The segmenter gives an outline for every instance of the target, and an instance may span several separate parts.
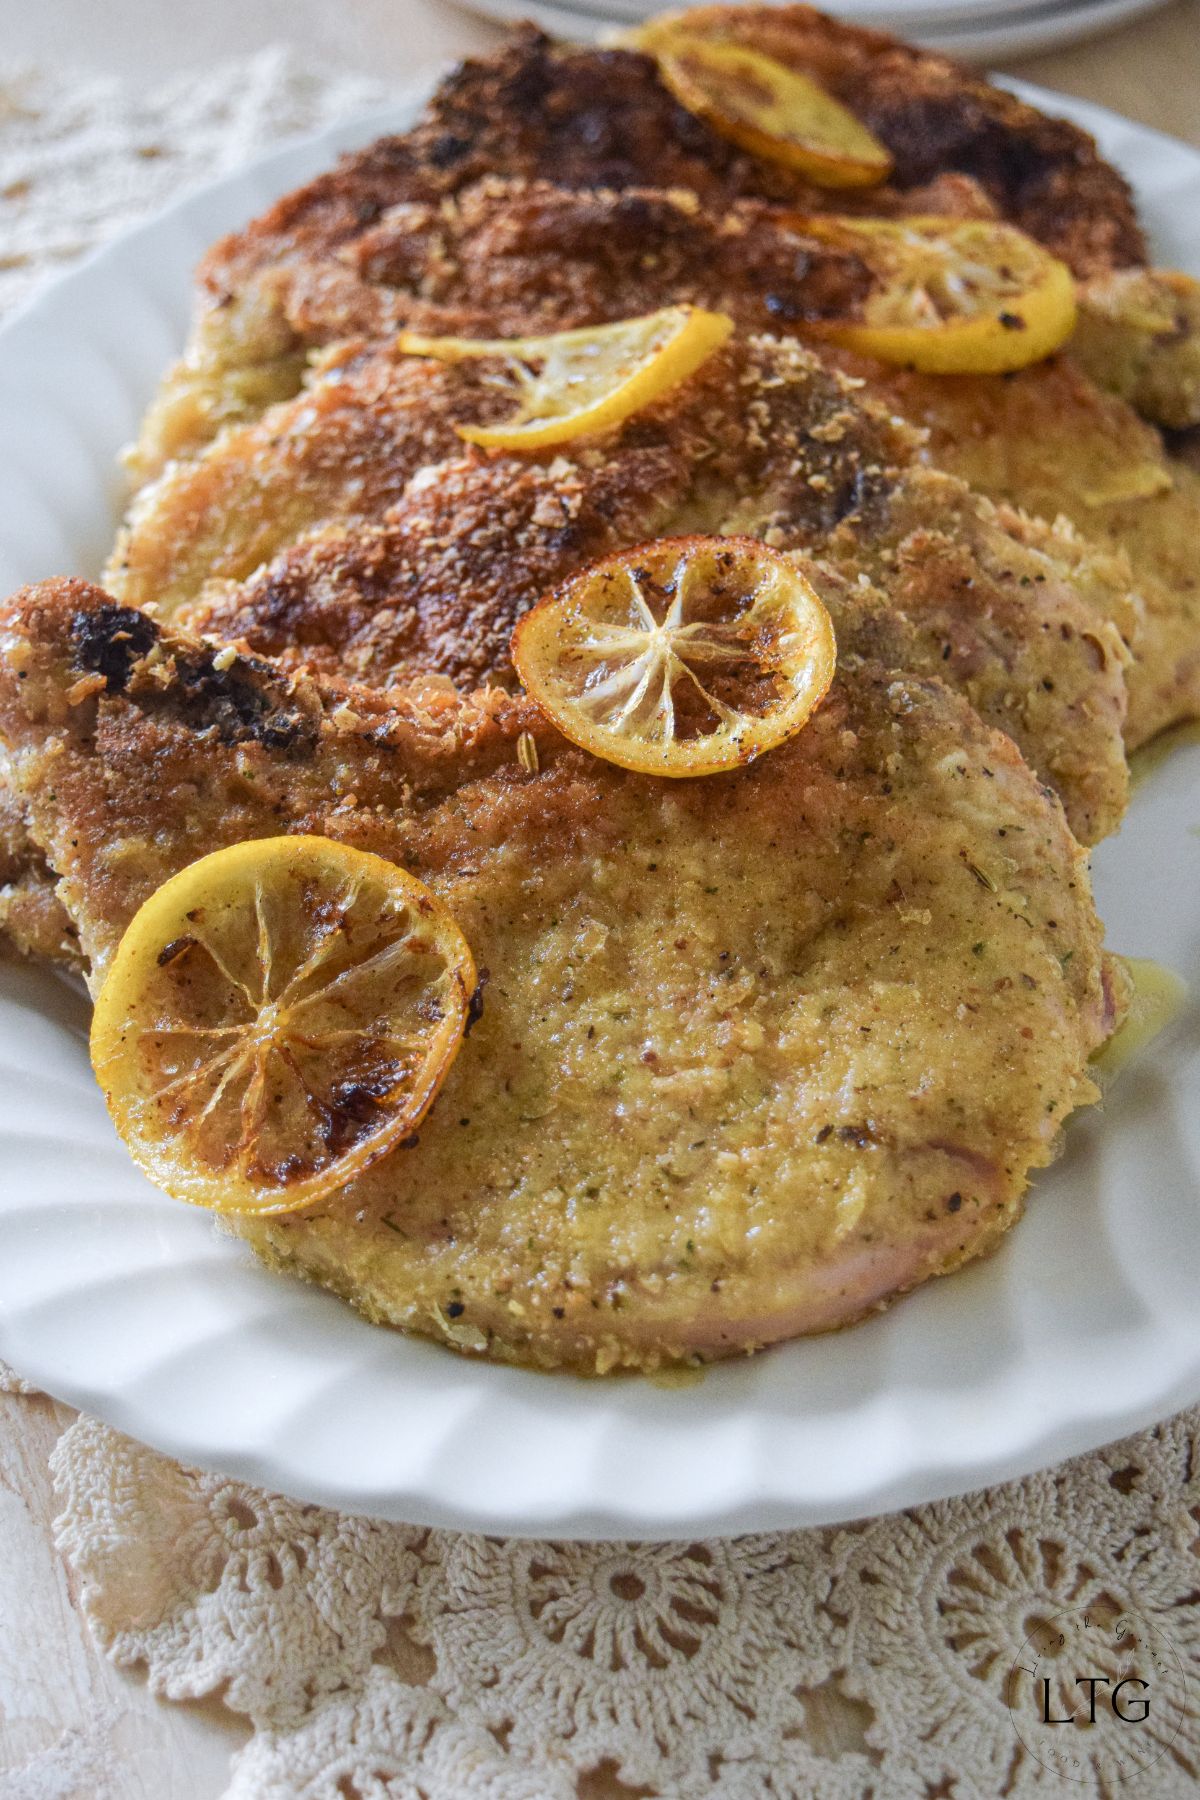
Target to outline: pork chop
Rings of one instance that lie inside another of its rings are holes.
[[[400,207],[344,258],[371,296],[369,308],[348,298],[341,323],[472,337],[550,331],[632,315],[681,300],[729,311],[745,329],[805,333],[854,307],[864,273],[805,234],[803,223],[759,202],[743,202],[715,218],[687,194],[648,190],[579,193],[549,185],[491,179],[436,209]],[[1137,617],[1126,606],[1121,622],[1133,651],[1127,736],[1131,748],[1200,709],[1200,609],[1191,547],[1200,528],[1200,474],[1167,451],[1160,435],[1117,393],[1105,393],[1067,357],[1006,378],[908,375],[862,357],[835,358],[889,406],[928,433],[925,457],[993,499],[1049,520],[1067,517],[1120,586],[1111,557],[1130,561],[1122,580],[1138,594]],[[303,330],[316,329],[302,309],[297,315]],[[148,585],[128,591],[140,599],[152,591]]]
[[[1134,629],[1122,570],[977,499],[958,481],[920,467],[915,436],[790,340],[737,340],[687,382],[616,429],[538,456],[467,453],[453,425],[510,406],[483,364],[445,366],[376,345],[345,345],[302,396],[225,435],[203,455],[170,471],[140,497],[107,579],[115,595],[219,639],[279,657],[289,666],[350,675],[377,685],[440,673],[461,685],[513,681],[507,646],[516,619],[554,585],[597,556],[656,537],[698,530],[756,535],[778,548],[814,553],[850,582],[863,577],[884,596],[891,626],[873,616],[866,653],[908,673],[938,673],[1014,739],[1060,794],[1080,841],[1092,842],[1116,828],[1125,804],[1123,633]],[[843,654],[862,652],[863,612],[844,609],[840,583],[825,582]]]
[[[1079,286],[1080,320],[1071,348],[1076,359],[1101,387],[1129,401],[1141,415],[1175,432],[1187,432],[1200,425],[1200,283],[1188,276],[1135,267],[1098,275]]]
[[[1083,277],[1143,263],[1146,251],[1128,186],[1078,127],[1049,117],[946,58],[834,20],[806,6],[703,8],[689,15],[696,28],[757,45],[791,66],[814,73],[886,142],[896,162],[893,182],[861,197],[812,188],[787,169],[738,150],[674,101],[650,58],[631,50],[559,45],[526,27],[488,57],[469,60],[443,80],[414,129],[369,145],[214,247],[202,266],[198,316],[189,347],[147,418],[134,464],[140,479],[154,475],[172,458],[191,453],[232,418],[249,418],[299,374],[302,348],[373,328],[380,297],[354,267],[380,232],[394,238],[393,222],[404,209],[433,212],[474,183],[493,175],[551,181],[569,190],[654,188],[687,191],[715,219],[742,197],[774,200],[800,211],[945,212],[1006,217],[1047,243]]]
[[[1019,1213],[1030,1170],[1049,1160],[1066,1115],[1095,1096],[1087,1061],[1112,1024],[1084,859],[1060,812],[1011,744],[940,684],[863,666],[843,670],[808,728],[746,770],[675,783],[628,775],[565,744],[529,705],[492,688],[464,699],[441,687],[405,697],[300,679],[171,633],[79,582],[27,590],[0,618],[0,729],[35,836],[54,866],[97,984],[139,902],[195,855],[255,835],[314,830],[378,852],[419,875],[449,904],[488,977],[482,1013],[417,1139],[310,1213],[230,1223],[269,1262],[335,1289],[370,1317],[502,1359],[596,1371],[726,1355],[848,1322],[994,1246]]]
[[[537,287],[511,266],[524,230],[543,233],[532,260],[543,280],[574,244],[605,242],[613,251],[601,284],[591,283],[592,308],[607,293],[609,310],[628,310],[624,295],[637,289],[639,229],[661,237],[681,207],[691,206],[691,265],[718,251],[720,282],[752,324],[797,327],[797,285],[819,316],[858,279],[789,226],[771,235],[744,221],[765,198],[813,210],[829,200],[773,166],[742,155],[674,104],[647,59],[632,53],[559,49],[527,32],[494,57],[470,63],[443,85],[415,132],[379,143],[289,199],[215,250],[206,265],[205,303],[187,355],[152,408],[134,468],[142,476],[296,392],[304,380],[309,351],[352,329],[386,329],[455,266],[434,240],[450,237],[470,250],[469,195],[496,170],[577,185],[580,208],[595,194],[600,208],[592,231],[581,217],[557,224],[543,201],[538,218],[514,216],[489,247],[478,240],[472,280],[480,282],[485,254],[495,257],[496,279],[482,299],[495,311],[506,279],[513,281],[511,330],[537,326]],[[922,210],[1008,216],[1041,236],[1097,284],[1144,255],[1127,188],[1083,134],[1039,114],[953,64],[798,8],[695,14],[698,26],[758,43],[841,93],[886,138],[898,161],[896,182],[855,202],[842,194],[834,204],[887,212]],[[40,866],[22,847],[20,818],[5,819],[6,857],[0,912],[11,937],[32,949],[66,942]],[[1057,751],[1057,774],[1078,829],[1092,837],[1110,828],[1116,787],[1108,753],[1097,762],[1085,751]],[[1009,683],[1006,721],[1049,771],[1048,746],[1018,722],[1029,688]],[[1097,771],[1085,810],[1072,792],[1066,764]],[[1112,589],[1114,566],[1092,553],[1086,589]],[[633,190],[649,179],[678,191],[648,197]],[[1105,617],[1129,613],[1120,598],[1100,596]],[[1169,715],[1173,666],[1158,684],[1169,696],[1156,716]],[[466,664],[465,645],[443,639],[442,650]],[[1060,576],[1068,560],[1060,541],[1051,552]],[[976,673],[973,696],[995,718]],[[723,223],[706,241],[698,228],[713,217]],[[1101,736],[1111,716],[1111,694],[1100,706]],[[406,245],[414,278],[405,290]]]
[[[73,966],[80,962],[77,935],[57,897],[54,874],[28,833],[24,808],[6,781],[4,755],[0,752],[0,819],[0,940],[25,956]]]
[[[847,360],[845,367],[868,376],[872,389],[928,433],[926,454],[935,465],[953,471],[978,491],[1046,518],[1067,517],[1090,545],[1126,556],[1141,604],[1141,621],[1133,633],[1126,740],[1131,751],[1168,727],[1200,715],[1200,577],[1194,548],[1200,537],[1200,472],[1167,451],[1159,433],[1137,417],[1121,398],[1098,390],[1067,357],[998,381],[981,377],[922,377]]]

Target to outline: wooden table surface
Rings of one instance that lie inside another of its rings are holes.
[[[113,1800],[214,1800],[224,1789],[229,1755],[246,1737],[243,1725],[219,1705],[175,1705],[152,1700],[139,1676],[116,1672],[96,1651],[79,1611],[73,1582],[53,1546],[49,1453],[73,1414],[48,1398],[0,1395],[0,1800],[93,1800],[93,1793],[71,1780],[72,1760],[82,1739],[108,1744],[114,1770]],[[142,83],[277,42],[289,43],[316,67],[339,66],[406,81],[499,37],[496,27],[436,0],[212,0],[184,11],[148,0],[49,0],[0,0],[0,53],[4,59],[134,77]],[[1105,105],[1200,145],[1200,0],[1174,0],[1174,5],[1089,43],[1003,65],[1005,71]],[[6,1771],[25,1769],[21,1790],[6,1781]]]

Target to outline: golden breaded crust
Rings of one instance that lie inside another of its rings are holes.
[[[29,837],[24,810],[7,785],[0,787],[0,939],[21,954],[67,965],[78,965],[81,960],[76,932],[56,897],[54,875],[42,853]],[[0,776],[4,769],[4,758],[0,753]]]
[[[824,558],[848,581],[866,580],[895,618],[885,642],[873,624],[868,654],[908,673],[934,673],[962,690],[989,720],[1007,730],[1063,796],[1074,830],[1089,843],[1115,828],[1125,805],[1123,585],[1098,573],[1086,598],[1075,589],[1075,545],[1058,558],[1054,533],[1032,546],[959,482],[918,467],[914,434],[791,341],[739,339],[680,388],[611,431],[536,457],[467,451],[452,422],[503,405],[481,364],[438,365],[378,347],[347,350],[314,387],[145,490],[109,581],[124,602],[154,605],[190,628],[302,667],[383,685],[417,676],[511,683],[508,641],[517,619],[548,590],[600,555],[656,537],[698,530],[743,533]],[[863,622],[835,583],[829,591],[842,655],[859,650]]]
[[[700,7],[684,14],[691,29],[756,47],[801,72],[812,73],[886,144],[895,159],[894,187],[903,193],[951,172],[970,178],[986,193],[999,214],[1054,250],[1080,277],[1145,261],[1145,244],[1127,181],[1100,157],[1092,137],[1067,121],[1050,118],[956,61],[871,31],[841,23],[805,5]],[[835,197],[831,210],[845,210]]]
[[[528,33],[495,58],[467,65],[446,83],[415,132],[376,145],[213,251],[209,310],[147,419],[135,468],[141,477],[296,391],[305,376],[305,347],[354,331],[386,331],[402,320],[435,329],[528,330],[635,311],[662,295],[726,304],[751,326],[797,328],[856,302],[864,274],[816,245],[769,203],[823,207],[829,199],[740,154],[676,106],[641,56],[558,49]],[[899,182],[865,197],[835,201],[882,211],[1006,212],[1046,235],[1082,269],[1140,256],[1128,195],[1085,137],[1042,117],[952,65],[798,8],[694,14],[697,26],[744,37],[880,111],[876,122],[899,157]],[[412,564],[394,557],[387,524],[355,545],[304,546],[298,567],[274,568],[272,542],[293,514],[267,520],[256,559],[253,534],[235,531],[229,548],[197,533],[193,560],[227,582],[264,568],[251,609],[277,649],[286,619],[296,632],[290,654],[327,668],[339,642],[363,675],[437,658],[451,678],[468,682],[501,665],[513,600],[561,572],[557,553],[532,566],[505,545],[528,494],[482,496],[475,482],[468,537],[490,536],[492,610],[482,607],[480,563],[467,605],[455,600],[449,516],[414,518],[434,559],[412,606],[395,609],[392,582],[412,585]],[[1090,838],[1111,828],[1123,802],[1123,782],[1107,749],[1097,758],[1047,740],[1045,722],[1022,723],[1023,689],[1010,686],[1007,723],[1067,796],[1075,826]],[[1164,615],[1167,663],[1136,677],[1133,735],[1192,709],[1186,626],[1172,616],[1174,569],[1149,569],[1150,613]],[[9,929],[32,945],[61,941],[63,926],[39,871],[14,844],[3,904]],[[387,477],[364,439],[360,460],[380,515],[392,507]],[[624,518],[578,527],[579,549],[624,540]],[[1150,563],[1169,561],[1154,523],[1137,535]],[[1121,617],[1113,578],[1093,582],[1105,617]],[[996,704],[976,666],[967,690],[993,719]],[[1101,669],[1108,694],[1096,712],[1102,737],[1114,710],[1112,670]],[[1064,708],[1078,720],[1089,702],[1078,685]],[[205,594],[215,628],[231,596]],[[550,187],[539,175],[579,183],[575,192]],[[493,170],[515,170],[521,181],[502,183]],[[648,176],[672,193],[635,187]],[[458,629],[468,611],[476,637]]]
[[[1132,268],[1113,271],[1081,284],[1079,323],[1071,345],[1075,358],[1101,387],[1126,399],[1140,414],[1173,431],[1186,432],[1200,426],[1200,284],[1190,277],[1152,269]]]
[[[155,474],[171,456],[189,454],[233,416],[249,417],[297,375],[296,347],[374,329],[388,301],[354,270],[369,267],[376,239],[393,240],[396,209],[435,210],[473,184],[493,177],[547,181],[567,189],[666,189],[689,191],[714,218],[739,199],[767,199],[801,211],[940,212],[1005,216],[1045,242],[1083,277],[1145,262],[1145,246],[1126,181],[1098,155],[1093,139],[1066,122],[1049,119],[955,62],[831,19],[805,6],[701,8],[689,16],[696,28],[759,45],[792,66],[813,71],[886,141],[896,160],[895,180],[860,197],[811,188],[789,170],[739,151],[673,100],[650,59],[630,50],[557,45],[531,28],[520,29],[497,53],[465,62],[442,82],[417,125],[405,134],[379,139],[213,247],[202,267],[202,305],[189,348],[148,417],[133,465],[142,478]]]
[[[771,207],[749,202],[713,218],[686,195],[648,191],[571,193],[548,184],[481,183],[438,210],[402,210],[372,238],[362,286],[376,309],[386,307],[389,326],[465,335],[560,329],[684,300],[730,311],[745,329],[780,328],[798,332],[855,302],[854,264],[814,249],[801,228]],[[1124,582],[1139,595],[1138,610],[1124,606],[1120,624],[1133,652],[1127,737],[1131,747],[1200,709],[1200,615],[1191,545],[1200,526],[1200,482],[1120,396],[1103,392],[1065,357],[1006,378],[917,376],[825,350],[883,401],[929,433],[928,457],[995,500],[1050,521],[1066,516],[1118,586],[1121,578],[1110,558],[1128,559]]]
[[[336,1289],[371,1317],[501,1358],[599,1371],[726,1354],[844,1322],[991,1247],[1017,1215],[1029,1170],[1049,1159],[1065,1114],[1094,1096],[1087,1060],[1113,1022],[1084,863],[1062,817],[1010,744],[938,683],[846,668],[807,729],[748,769],[709,779],[665,783],[627,774],[565,745],[529,706],[500,694],[395,696],[284,679],[267,665],[220,658],[79,584],[50,584],[26,594],[0,618],[0,726],[35,833],[57,869],[98,981],[135,907],[200,850],[257,835],[316,830],[385,855],[420,876],[450,905],[488,977],[482,1013],[417,1139],[310,1214],[234,1224],[266,1259]],[[537,768],[516,753],[519,733],[534,735]]]
[[[383,336],[402,327],[452,335],[528,335],[562,328],[563,321],[594,323],[633,316],[657,304],[657,295],[698,304],[720,304],[751,329],[778,329],[855,315],[874,287],[873,276],[859,258],[835,248],[805,229],[806,216],[756,200],[737,200],[716,210],[687,189],[650,187],[572,189],[550,182],[495,177],[486,177],[443,201],[395,205],[371,228],[340,249],[336,275],[317,260],[273,269],[268,277],[284,320],[300,339],[311,344],[354,335]]]
[[[1125,402],[1096,388],[1068,358],[1058,358],[1000,381],[982,377],[923,377],[843,359],[845,366],[868,376],[872,388],[928,434],[927,456],[938,466],[953,471],[979,491],[1050,520],[1065,515],[1087,543],[1127,559],[1140,612],[1133,631],[1126,741],[1131,751],[1167,727],[1200,715],[1200,577],[1194,545],[1200,540],[1200,472],[1166,451],[1160,434],[1134,414]]]
[[[829,194],[806,184],[791,171],[738,150],[679,105],[659,80],[653,61],[633,51],[560,45],[526,28],[491,56],[467,61],[442,82],[418,124],[404,135],[379,140],[215,248],[205,264],[205,281],[215,295],[238,287],[250,269],[296,258],[324,259],[344,251],[396,204],[441,200],[484,176],[539,178],[569,188],[680,187],[711,207],[742,197],[761,197],[829,211]],[[1050,119],[951,60],[836,21],[810,7],[703,7],[687,15],[692,28],[762,48],[788,65],[812,72],[884,141],[897,162],[891,191],[878,196],[885,208],[909,190],[951,173],[972,178],[1000,213],[1048,244],[1082,275],[1145,261],[1145,250],[1127,183],[1099,157],[1093,139],[1070,123]],[[839,194],[834,210],[856,203]]]

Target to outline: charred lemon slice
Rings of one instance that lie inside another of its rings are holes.
[[[119,1132],[141,1170],[174,1197],[224,1212],[268,1213],[309,1207],[337,1190],[410,1134],[437,1093],[462,1041],[475,974],[470,951],[452,917],[422,883],[381,858],[314,835],[249,841],[205,856],[168,881],[143,904],[126,931],[96,1003],[91,1036],[92,1064]]]
[[[803,221],[806,232],[864,260],[876,281],[857,320],[822,322],[813,329],[835,342],[885,361],[928,373],[1005,373],[1041,360],[1060,348],[1072,334],[1076,320],[1075,284],[1070,270],[1033,240],[1009,225],[988,221],[916,217],[896,221],[813,217]]]
[[[721,135],[751,153],[796,169],[815,184],[830,189],[868,187],[886,180],[894,164],[887,148],[846,108],[809,77],[748,46],[694,34],[668,24],[657,31],[652,28],[639,39],[640,46],[657,60],[663,81],[688,111],[702,118]]]
[[[513,635],[512,658],[526,688],[566,737],[597,756],[630,770],[670,777],[700,776],[745,764],[799,731],[820,701],[834,676],[836,649],[830,615],[796,565],[754,539],[698,536],[659,540],[594,563],[524,616]]]
[[[734,330],[730,317],[688,305],[676,305],[636,318],[539,337],[479,341],[402,332],[398,340],[401,351],[453,363],[471,359],[495,359],[500,365],[494,381],[513,390],[515,412],[499,424],[458,426],[461,437],[483,447],[510,449],[541,448],[616,425],[689,377]]]

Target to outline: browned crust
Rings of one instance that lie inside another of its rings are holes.
[[[1029,1170],[1048,1159],[1065,1113],[1095,1096],[1086,1061],[1108,1025],[1099,936],[1081,851],[1012,745],[941,685],[848,666],[805,731],[748,769],[706,781],[653,783],[568,747],[527,704],[500,694],[389,696],[302,680],[166,632],[80,582],[31,589],[0,615],[0,726],[38,839],[53,857],[98,979],[138,904],[196,854],[248,837],[314,830],[379,853],[422,877],[450,906],[491,979],[482,1015],[415,1142],[311,1213],[239,1225],[263,1256],[342,1291],[371,1317],[518,1360],[599,1370],[730,1353],[851,1318],[991,1247],[1018,1214]],[[520,733],[534,737],[536,759],[517,755]],[[665,851],[671,878],[653,878]]]
[[[77,933],[55,895],[55,877],[44,854],[29,836],[24,809],[6,785],[0,788],[0,939],[22,955],[74,966],[82,962]]]
[[[302,378],[296,346],[454,312],[454,255],[475,260],[459,328],[529,330],[565,310],[606,317],[635,309],[640,232],[674,244],[687,267],[677,270],[671,297],[718,297],[756,328],[803,325],[855,287],[855,271],[804,254],[763,201],[819,210],[830,200],[784,171],[737,151],[674,103],[647,59],[632,52],[570,50],[526,29],[494,56],[468,62],[446,80],[414,132],[376,144],[281,202],[253,226],[216,246],[204,265],[219,350],[166,397],[143,443],[148,467],[210,435],[222,422],[287,394]],[[858,201],[840,195],[834,204],[888,210],[1000,211],[1046,239],[1083,274],[1137,262],[1145,255],[1127,188],[1083,132],[1045,117],[953,63],[799,7],[698,10],[693,25],[758,44],[791,65],[811,69],[882,134],[898,161],[896,182]],[[61,924],[42,872],[23,855],[17,832],[1,902],[9,929],[35,949],[61,940]],[[497,665],[505,622],[484,630],[477,646],[445,634],[441,647],[448,673],[475,679]],[[579,188],[575,194],[511,190],[500,205],[470,214],[472,182],[489,189],[497,172]],[[276,618],[296,619],[304,605],[285,572],[274,583]],[[608,265],[571,272],[573,263],[592,254],[603,229]],[[684,228],[685,189],[701,198],[701,215]],[[463,197],[459,217],[441,212],[453,195]],[[671,195],[636,190],[647,182],[681,191]]]
[[[935,673],[963,691],[988,720],[1011,733],[1039,772],[1059,789],[1080,840],[1092,841],[1116,827],[1125,803],[1123,626],[1126,588],[1097,569],[1087,598],[1075,590],[1082,551],[1052,531],[1027,544],[1022,521],[999,516],[957,481],[919,467],[915,435],[793,342],[757,337],[733,341],[690,380],[612,431],[538,456],[483,453],[461,444],[451,424],[498,402],[479,364],[439,365],[368,345],[345,351],[322,382],[147,490],[111,578],[122,600],[146,605],[222,642],[242,642],[293,667],[349,676],[375,685],[439,675],[463,684],[513,681],[507,643],[518,618],[550,588],[596,558],[652,537],[700,530],[745,533],[832,564],[845,586],[824,575],[842,654],[864,653],[899,670]]]
[[[677,104],[659,80],[653,61],[631,50],[568,48],[526,27],[492,56],[466,61],[442,83],[418,124],[407,134],[383,138],[277,204],[251,226],[216,245],[203,264],[204,285],[218,305],[238,292],[252,272],[301,261],[324,267],[336,287],[339,259],[397,205],[437,204],[486,176],[541,179],[569,188],[676,188],[691,191],[710,209],[748,196],[828,211],[831,198],[783,168],[740,152]],[[950,60],[844,24],[803,6],[775,8],[705,8],[690,15],[694,26],[760,45],[791,65],[812,70],[884,139],[897,161],[894,182],[857,202],[869,211],[936,205],[930,182],[969,182],[980,211],[992,207],[1057,251],[1082,277],[1146,260],[1129,187],[1078,127],[1049,118]],[[842,194],[833,203],[838,211],[856,203]]]
[[[1166,728],[1200,714],[1200,579],[1195,548],[1200,532],[1200,473],[1166,453],[1160,433],[1134,413],[1120,397],[1099,390],[1065,355],[999,380],[980,376],[928,377],[844,358],[846,366],[867,375],[873,391],[928,434],[928,457],[981,492],[1046,519],[1065,516],[1098,554],[1115,554],[1128,561],[1138,614],[1133,632],[1126,742],[1132,751]]]
[[[363,321],[474,336],[560,329],[684,300],[725,309],[747,330],[786,328],[802,336],[826,311],[840,312],[857,279],[850,263],[829,257],[789,215],[759,202],[741,202],[716,217],[687,195],[650,190],[571,192],[548,183],[483,181],[438,208],[401,208],[348,251],[336,292],[308,268],[296,270],[288,296],[297,329],[317,331],[321,307],[345,306],[340,325]],[[1195,474],[1165,454],[1159,435],[1116,395],[1103,393],[1066,357],[1006,377],[922,377],[843,355],[840,359],[882,401],[931,432],[929,457],[989,496],[1050,520],[1066,514],[1089,546],[1094,567],[1113,557],[1113,578],[1125,584],[1123,630],[1133,650],[1127,740],[1134,746],[1176,720],[1194,715],[1200,692],[1195,572],[1190,559],[1200,494]]]
[[[811,7],[717,6],[694,9],[687,16],[690,27],[758,47],[790,66],[814,74],[883,140],[896,160],[893,184],[902,194],[947,174],[959,174],[977,183],[1001,214],[1056,251],[1081,276],[1146,261],[1146,248],[1128,182],[1100,157],[1093,137],[1067,121],[1050,118],[953,59],[909,45],[889,36],[834,21]]]

